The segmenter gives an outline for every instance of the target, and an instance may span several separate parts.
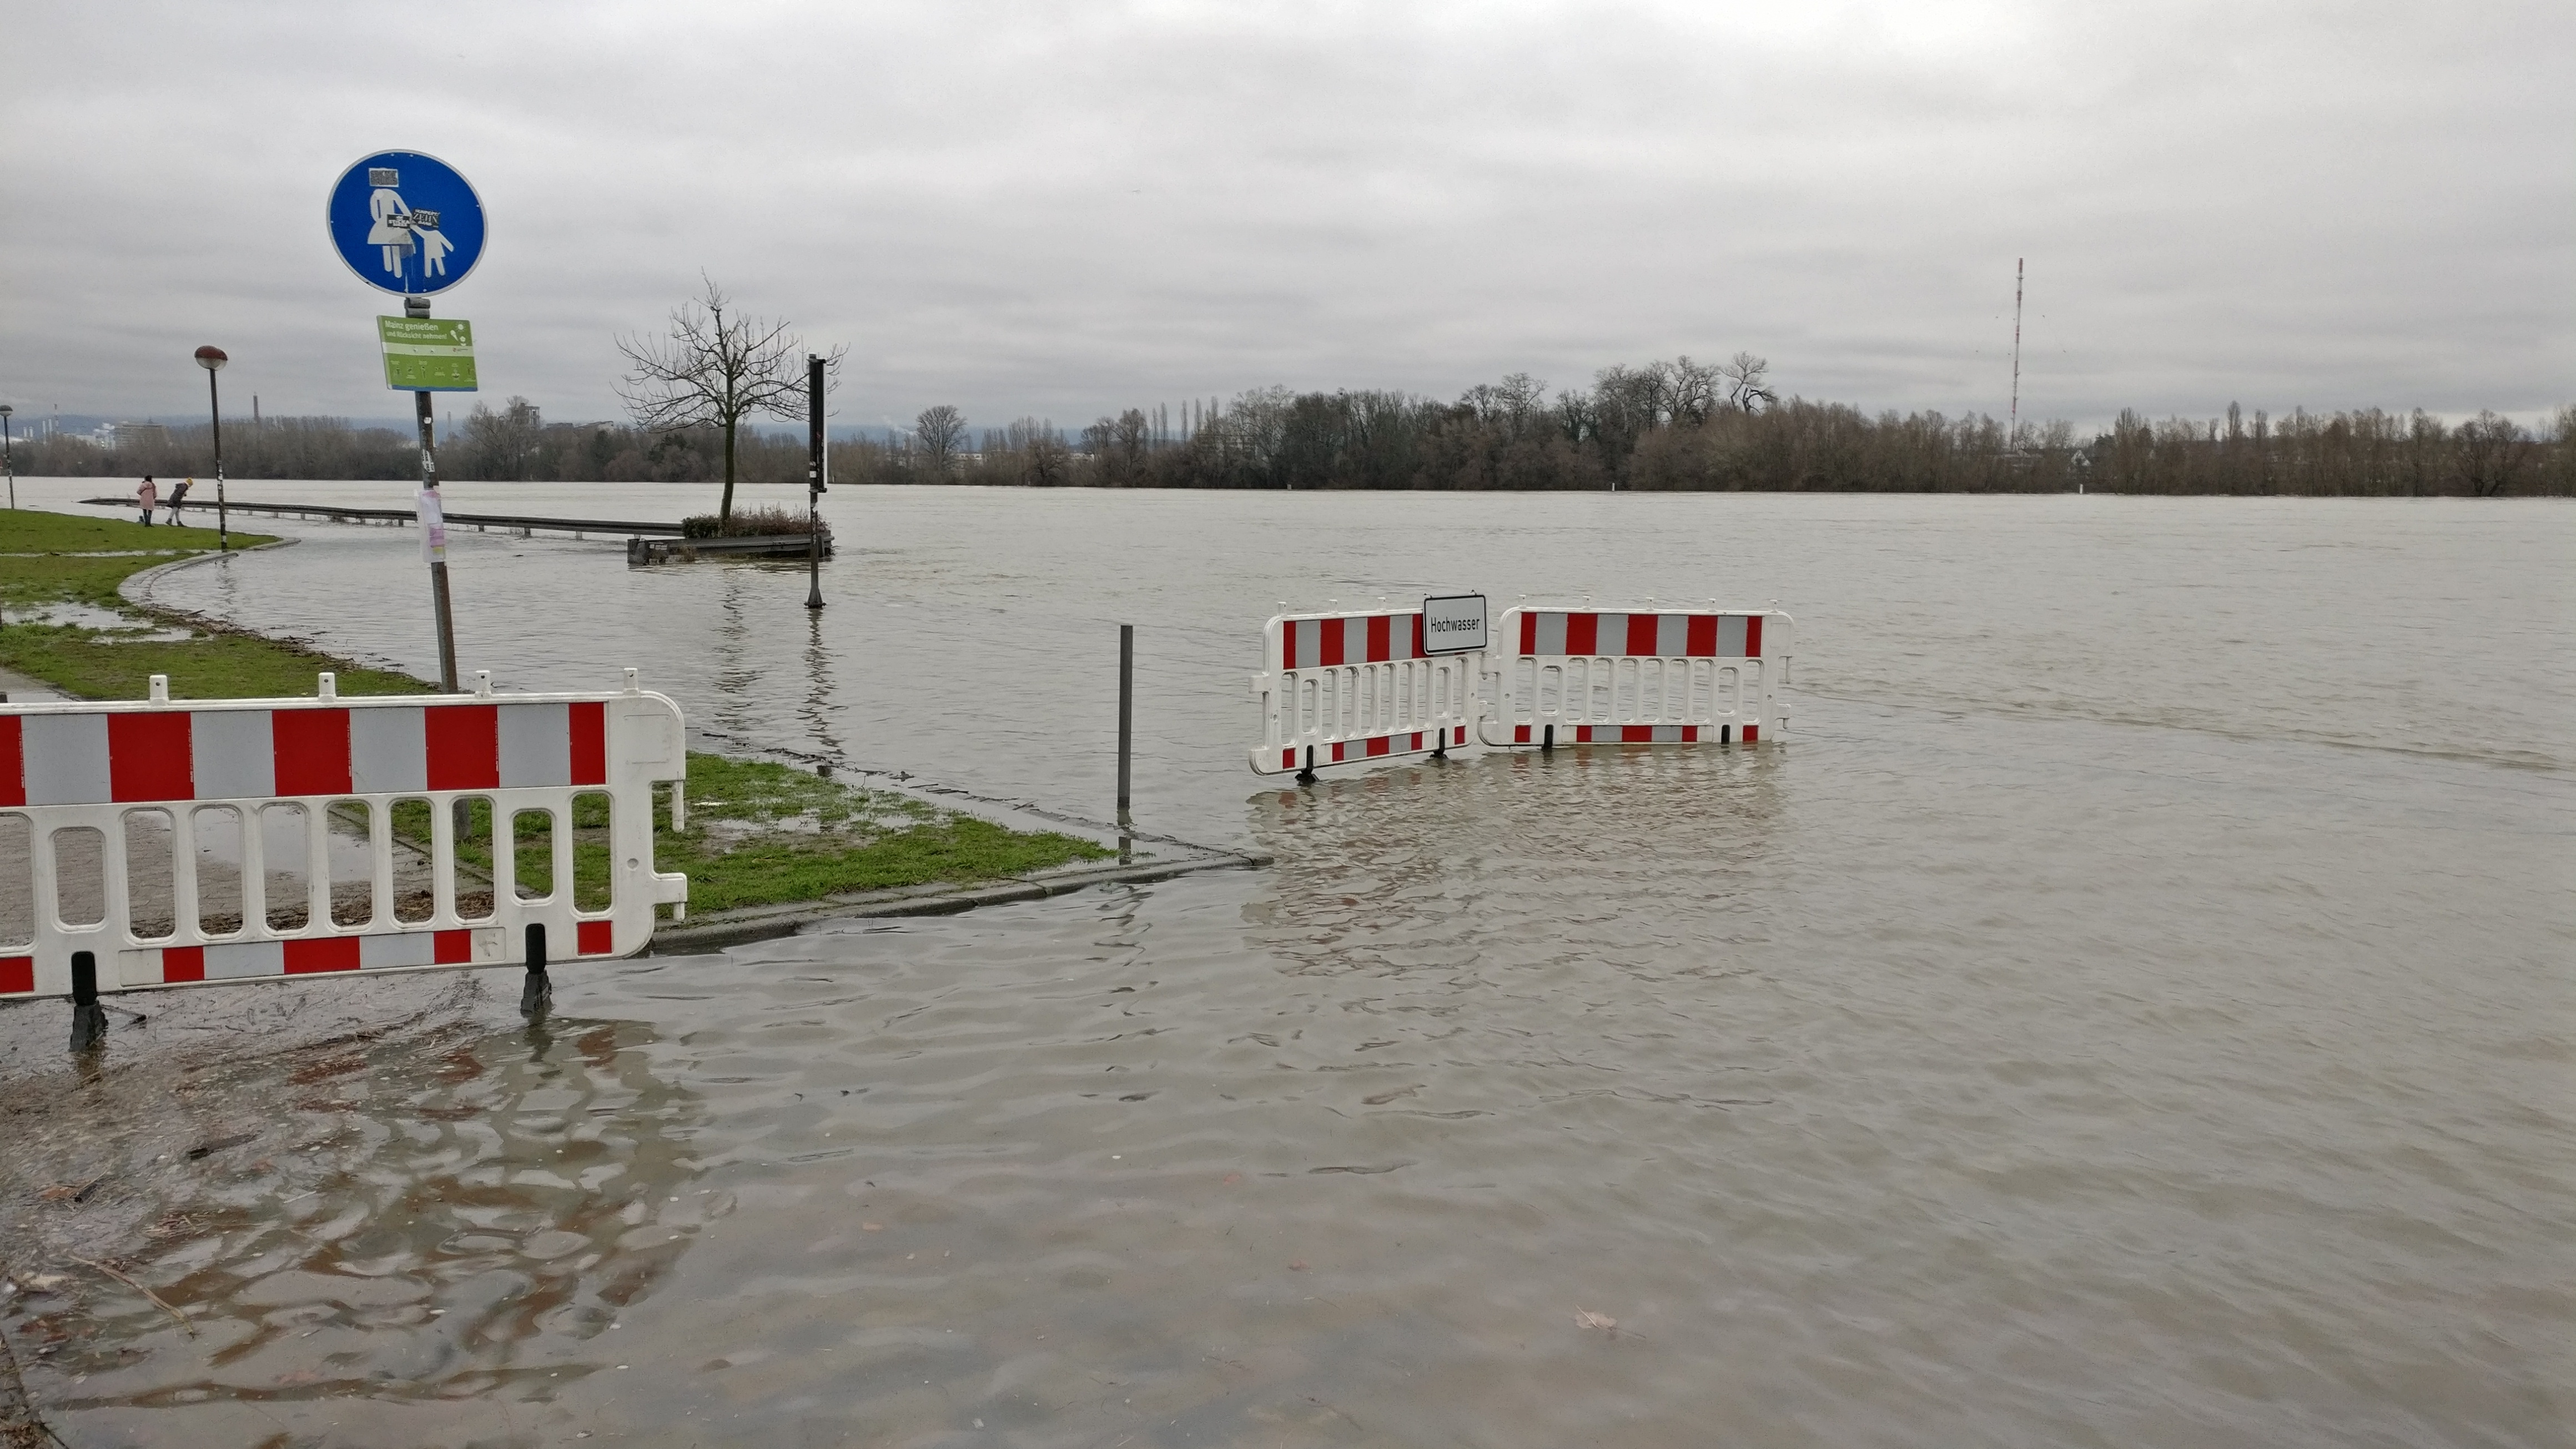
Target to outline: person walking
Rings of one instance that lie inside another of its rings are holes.
[[[141,523],[149,527],[153,521],[153,515],[158,502],[158,493],[157,486],[151,476],[147,475],[143,478],[136,496],[141,510]]]
[[[174,527],[180,523],[181,509],[193,485],[193,477],[188,477],[174,487],[167,502],[167,522]]]

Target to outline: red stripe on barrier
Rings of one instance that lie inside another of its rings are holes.
[[[1746,724],[1742,729],[1741,736],[1742,742],[1748,745],[1757,743],[1758,726],[1751,724]]]
[[[1296,761],[1296,752],[1293,748],[1283,749],[1281,762],[1282,768],[1294,768]]]
[[[1423,743],[1424,737],[1423,732],[1411,732],[1409,750],[1417,752],[1425,748]]]
[[[1690,616],[1687,623],[1685,652],[1688,657],[1714,657],[1716,653],[1718,618],[1711,614],[1695,614]]]
[[[1524,655],[1536,655],[1537,618],[1536,613],[1524,610],[1521,616],[1521,634],[1519,652]]]
[[[107,714],[111,797],[116,802],[193,799],[190,715],[180,710]]]
[[[21,994],[35,991],[34,962],[31,956],[0,957],[0,994]]]
[[[345,794],[352,790],[349,711],[344,708],[278,709],[271,714],[273,764],[276,792],[281,795]]]
[[[1700,727],[1695,725],[1684,725],[1682,729],[1682,740],[1686,743],[1698,743]]]
[[[1575,743],[1593,743],[1593,727],[1588,725],[1575,726]]]
[[[1345,755],[1345,744],[1341,742],[1336,742],[1331,745],[1331,758],[1334,763],[1343,762]]]
[[[430,707],[424,710],[428,790],[498,789],[497,705],[454,705]]]
[[[570,783],[574,785],[602,785],[607,783],[607,749],[605,735],[605,705],[600,702],[574,702],[569,707],[570,747]]]
[[[1389,753],[1391,749],[1391,737],[1373,737],[1366,742],[1365,756],[1374,757]]]
[[[1428,658],[1425,646],[1425,622],[1423,614],[1418,611],[1408,615],[1411,644],[1411,651],[1407,658]]]
[[[1627,633],[1625,653],[1629,655],[1653,656],[1659,654],[1660,613],[1632,613],[1627,616]]]
[[[205,980],[204,951],[203,946],[166,948],[160,951],[163,983],[199,982]]]
[[[1763,619],[1760,615],[1747,616],[1746,623],[1745,657],[1762,657],[1762,645],[1761,640]]]
[[[609,955],[614,951],[614,923],[610,921],[582,921],[576,923],[576,954],[583,956]]]
[[[1621,743],[1654,743],[1654,726],[1636,726],[1621,726]]]
[[[1532,725],[1518,725],[1515,732],[1515,744],[1528,744],[1532,742]]]
[[[283,971],[288,975],[360,970],[360,937],[347,937],[283,941]]]
[[[26,803],[23,764],[23,740],[20,717],[15,716],[0,717],[0,806],[21,806]]]
[[[1282,668],[1286,670],[1298,669],[1297,647],[1298,621],[1293,619],[1282,620],[1281,628],[1282,646]]]
[[[1565,652],[1568,656],[1588,656],[1596,654],[1599,616],[1595,613],[1567,613]]]
[[[1366,628],[1366,662],[1389,662],[1392,658],[1392,616],[1380,614],[1368,617]]]
[[[1454,743],[1463,746],[1466,742],[1466,730],[1464,726],[1455,727],[1455,736]]]
[[[436,931],[433,937],[433,965],[470,964],[472,957],[471,931],[464,929]]]
[[[1345,620],[1335,618],[1320,621],[1319,634],[1319,665],[1329,667],[1345,664]]]

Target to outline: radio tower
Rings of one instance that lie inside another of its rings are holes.
[[[2022,321],[2024,258],[2016,258],[2016,292],[2012,366],[2011,400],[2008,418],[2007,450],[2018,450],[2018,431],[2017,426],[2019,359]]]

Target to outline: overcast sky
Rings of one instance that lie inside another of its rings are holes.
[[[390,309],[339,262],[321,223],[326,188],[356,158],[390,147],[438,154],[477,185],[494,229],[481,265],[438,309],[474,321],[485,397],[526,394],[555,421],[616,417],[617,334],[658,328],[706,270],[754,311],[789,316],[812,341],[849,347],[835,420],[876,424],[952,401],[982,425],[1029,413],[1075,427],[1106,411],[1262,386],[1395,388],[1444,397],[1515,370],[1574,386],[1612,362],[1761,353],[1784,391],[1877,408],[2006,411],[2016,256],[2029,258],[2022,415],[2097,423],[2126,405],[2156,415],[2373,406],[2538,415],[2576,399],[2576,7],[2563,0],[2428,4],[2224,3],[1146,4],[205,3],[0,3],[0,396],[22,410],[183,417],[204,404],[195,346],[225,346],[227,408],[382,417],[408,409],[383,387],[370,317]]]

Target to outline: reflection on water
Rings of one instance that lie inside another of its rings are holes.
[[[797,715],[809,749],[826,760],[839,759],[842,748],[832,705],[835,685],[832,655],[824,640],[824,610],[808,610],[808,640],[803,659],[804,695]]]
[[[100,1407],[161,1408],[204,1402],[545,1396],[600,1367],[581,1347],[660,1285],[699,1231],[732,1208],[730,1196],[701,1186],[688,1140],[704,1119],[697,1097],[650,1070],[653,1030],[635,1022],[557,1020],[547,1026],[497,1030],[464,1023],[397,1041],[344,1044],[194,1073],[180,1088],[193,1112],[243,1119],[196,1168],[163,1173],[138,1240],[119,1247],[128,1269],[190,1318],[193,1339],[136,1294],[109,1292],[19,1319],[11,1334],[22,1347],[56,1345],[46,1368],[75,1377],[48,1399],[71,1412]]]
[[[1492,899],[1517,880],[1583,878],[1586,891],[1546,899],[1590,963],[1649,982],[1730,969],[1723,950],[1733,919],[1751,906],[1745,880],[1768,859],[1780,806],[1780,755],[1728,748],[1660,752],[1646,747],[1601,747],[1406,764],[1354,778],[1261,793],[1253,798],[1248,831],[1275,859],[1276,892],[1250,918],[1260,940],[1302,973],[1386,975],[1503,967],[1487,950],[1505,918]]]

